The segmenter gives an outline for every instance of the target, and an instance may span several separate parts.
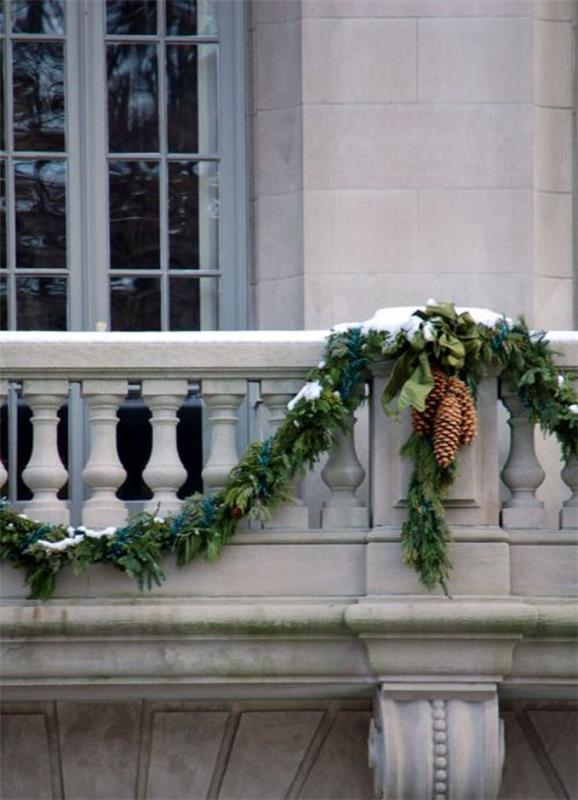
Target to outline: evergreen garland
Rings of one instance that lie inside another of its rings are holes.
[[[165,578],[160,565],[164,555],[174,551],[179,567],[202,555],[210,561],[217,559],[245,515],[265,521],[274,507],[290,498],[286,485],[297,472],[313,467],[321,455],[331,449],[336,431],[346,431],[349,416],[363,401],[372,362],[390,360],[393,366],[382,399],[385,412],[394,416],[409,406],[421,414],[434,384],[432,368],[465,382],[474,396],[479,383],[490,367],[500,369],[510,388],[521,398],[530,420],[558,439],[565,462],[578,456],[578,395],[569,376],[556,367],[555,354],[543,333],[531,333],[523,319],[514,324],[502,317],[478,322],[467,312],[458,313],[453,304],[429,302],[426,307],[415,311],[401,326],[355,325],[336,330],[328,338],[323,361],[307,375],[307,383],[289,405],[285,419],[275,435],[262,442],[252,442],[230,474],[225,488],[208,496],[194,494],[186,500],[178,516],[163,518],[146,511],[132,516],[123,527],[100,530],[33,522],[0,498],[0,559],[24,571],[31,598],[47,599],[53,594],[57,575],[66,565],[81,573],[90,564],[107,562],[134,578],[141,589],[160,585]],[[414,431],[400,452],[414,463],[407,498],[407,517],[402,526],[402,545],[406,562],[416,570],[423,584],[430,590],[440,585],[446,593],[451,567],[446,548],[451,536],[442,502],[457,473],[456,460],[443,468],[436,460],[432,436]]]

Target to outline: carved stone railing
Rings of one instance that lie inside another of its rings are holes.
[[[446,504],[453,535],[451,597],[427,593],[401,557],[400,538],[410,466],[398,456],[411,424],[405,415],[399,424],[382,413],[380,396],[390,366],[382,363],[374,368],[365,410],[347,435],[336,437],[335,448],[303,495],[314,499],[279,508],[263,529],[240,529],[217,564],[202,561],[180,570],[167,558],[165,585],[144,597],[106,564],[92,567],[83,575],[61,574],[54,599],[45,604],[27,601],[19,574],[7,566],[3,572],[4,661],[2,682],[6,701],[41,700],[84,695],[109,700],[130,691],[140,697],[234,698],[375,697],[370,749],[377,793],[386,798],[487,799],[496,797],[504,754],[498,697],[573,697],[576,678],[576,581],[578,541],[578,466],[545,459],[520,405],[494,374],[481,383],[478,401],[479,435],[460,455],[460,473]],[[175,435],[179,409],[193,388],[203,401],[202,477],[206,491],[222,486],[248,435],[272,433],[281,423],[285,407],[323,351],[324,332],[282,333],[263,332],[234,334],[0,334],[0,399],[7,397],[12,416],[25,401],[32,410],[33,450],[20,472],[33,497],[17,501],[13,473],[10,493],[24,513],[42,520],[67,520],[70,512],[61,490],[66,482],[86,485],[77,514],[92,527],[122,523],[130,507],[117,496],[125,471],[117,451],[117,414],[130,387],[149,409],[153,444],[141,477],[151,491],[144,505],[163,514],[179,510],[178,490],[186,478]],[[67,474],[57,446],[59,411],[69,393],[79,405],[86,436],[86,462]],[[552,335],[562,368],[577,374],[578,339]],[[539,497],[541,480],[562,471],[557,491]],[[14,442],[0,451],[10,457],[0,467],[0,482],[14,467]],[[510,436],[511,442],[500,485],[499,441]],[[310,512],[321,528],[309,528]]]

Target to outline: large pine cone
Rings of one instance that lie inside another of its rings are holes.
[[[448,382],[448,377],[440,368],[435,366],[431,369],[434,380],[434,386],[427,397],[424,411],[420,412],[412,408],[412,419],[414,430],[421,435],[431,435],[433,431],[433,427],[434,421],[438,407],[447,390]]]
[[[462,427],[462,415],[460,399],[449,386],[448,391],[440,403],[434,421],[434,453],[437,463],[444,468],[449,467],[455,459],[459,447]]]
[[[477,417],[476,410],[472,395],[469,388],[463,381],[456,377],[452,377],[448,383],[448,387],[458,398],[460,402],[462,415],[462,425],[460,439],[460,444],[466,445],[470,445],[477,433]]]

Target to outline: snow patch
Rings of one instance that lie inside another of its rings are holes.
[[[309,381],[302,387],[294,398],[288,403],[287,407],[289,411],[292,411],[296,405],[301,399],[305,399],[307,401],[312,401],[320,398],[322,391],[322,387],[319,381]]]

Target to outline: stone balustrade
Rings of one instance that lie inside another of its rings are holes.
[[[152,447],[142,477],[152,496],[145,506],[162,514],[177,513],[181,503],[178,494],[188,475],[179,457],[176,436],[178,413],[192,383],[198,384],[205,410],[203,430],[205,460],[201,475],[206,492],[223,487],[240,453],[239,417],[250,383],[256,383],[271,433],[280,426],[286,404],[297,391],[308,369],[319,360],[323,349],[324,332],[247,332],[243,333],[173,334],[1,333],[2,362],[0,399],[16,392],[32,411],[32,450],[26,464],[0,463],[0,479],[11,500],[37,520],[101,526],[123,523],[129,510],[117,494],[127,475],[117,451],[117,414],[130,386],[137,387],[151,415]],[[462,526],[489,526],[499,530],[537,531],[546,529],[544,502],[535,495],[545,476],[534,447],[534,432],[517,397],[503,387],[499,395],[509,415],[511,446],[500,476],[509,494],[500,506],[497,445],[498,429],[497,377],[493,376],[482,384],[478,406],[480,433],[473,446],[462,451],[462,472],[448,499],[449,522]],[[327,488],[320,515],[322,529],[367,529],[371,517],[373,530],[401,524],[409,467],[399,459],[399,447],[410,430],[407,417],[400,425],[382,415],[379,397],[390,366],[377,365],[369,398],[370,425],[361,424],[360,436],[369,436],[370,462],[363,467],[356,453],[352,418],[349,433],[337,435],[334,449],[320,474]],[[72,414],[83,417],[87,431],[82,476],[86,490],[67,504],[61,492],[69,477],[57,449],[58,410],[68,399],[70,386],[79,384],[82,402],[68,403]],[[564,464],[560,477],[570,491],[559,510],[560,528],[565,532],[578,528],[578,464]],[[268,528],[308,529],[308,510],[297,495],[295,504],[278,509]],[[560,365],[576,372],[578,361],[578,341],[564,334],[551,336],[560,353]],[[27,500],[18,495],[16,476],[6,483],[7,472],[17,471],[33,496]],[[358,491],[367,474],[370,490],[369,509]],[[18,446],[6,447],[5,453],[19,453]],[[299,480],[293,480],[292,489],[299,494]],[[5,426],[14,432],[18,425]]]

